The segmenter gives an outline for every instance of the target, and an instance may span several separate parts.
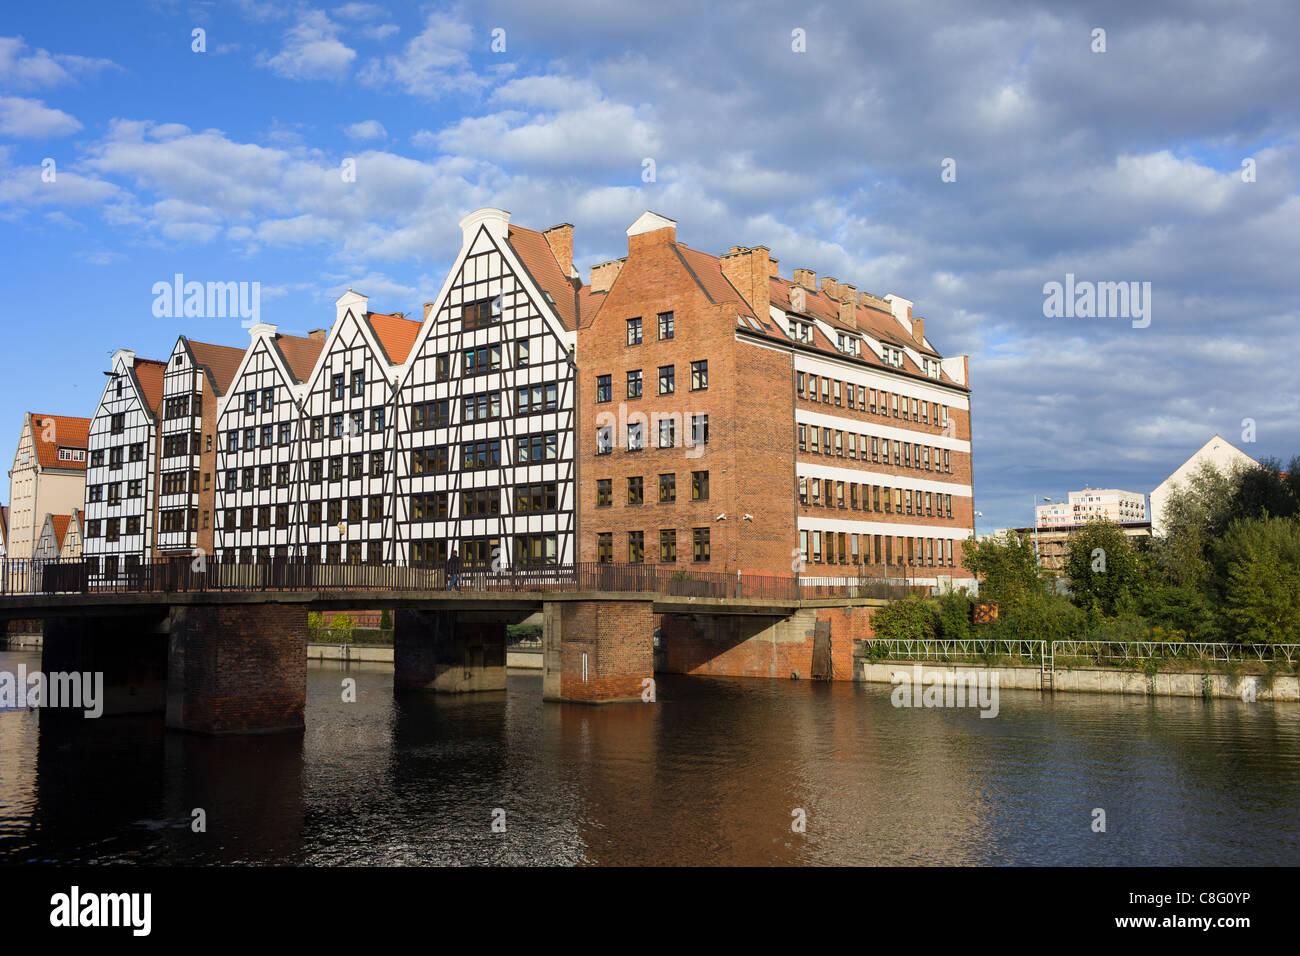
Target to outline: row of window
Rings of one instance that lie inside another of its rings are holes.
[[[515,391],[515,415],[520,416],[558,411],[558,383],[543,383],[518,387]],[[461,397],[461,422],[466,424],[502,418],[503,404],[501,391],[489,391]],[[412,425],[414,431],[448,427],[451,423],[451,399],[443,398],[419,403],[413,406]],[[507,416],[511,414],[508,406],[505,410]]]
[[[110,504],[118,504],[123,498],[123,482],[118,482],[103,484],[87,485],[87,502],[93,503],[106,501]],[[143,497],[143,479],[135,479],[125,483],[126,489],[125,498],[130,499]]]
[[[663,449],[678,447],[678,417],[676,413],[666,414],[656,414],[649,416],[657,431],[657,447]],[[697,447],[709,444],[709,416],[705,414],[690,415],[690,439],[684,447]],[[647,423],[640,421],[627,423],[625,435],[626,439],[625,449],[631,452],[645,450]],[[611,454],[613,449],[613,426],[601,426],[596,429],[596,455]]]
[[[951,473],[950,450],[937,447],[842,431],[813,425],[799,424],[797,428],[797,450],[836,457],[890,464],[892,450],[892,464],[903,467]]]
[[[163,411],[164,420],[170,420],[202,415],[202,394],[186,394],[165,399]]]
[[[548,432],[515,437],[515,462],[522,465],[558,460],[559,432]],[[497,468],[502,464],[502,438],[462,443],[460,447],[459,467],[462,472]],[[411,474],[446,473],[451,468],[453,445],[441,445],[411,450]]]
[[[123,466],[125,448],[126,460],[132,462],[139,462],[145,459],[145,445],[142,441],[126,446],[119,446],[108,449],[107,461],[110,469],[119,469]],[[90,467],[102,467],[105,463],[105,450],[100,449],[90,452]]]
[[[956,566],[952,539],[804,530],[800,532],[800,546],[804,562],[835,564],[903,566]]]
[[[814,403],[829,404],[900,419],[947,428],[949,423],[949,406],[850,383],[800,371],[796,373],[796,387],[798,397]]]
[[[678,559],[678,529],[660,529],[658,541],[658,563],[676,563]],[[692,560],[697,563],[710,562],[710,527],[691,529]],[[646,540],[644,531],[626,531],[627,563],[638,564],[646,562]],[[614,541],[612,532],[597,532],[597,556],[600,563],[612,563],[614,559]]]
[[[657,314],[658,337],[660,341],[674,339],[675,325],[674,313],[670,311]],[[628,346],[640,345],[643,340],[643,322],[641,317],[634,317],[626,320],[626,341]]]
[[[180,432],[163,436],[162,442],[163,446],[162,455],[164,459],[169,458],[190,456],[200,454],[201,445],[199,432]],[[206,440],[206,451],[212,451],[212,435],[207,435]]]
[[[677,501],[676,473],[664,473],[658,475],[657,499],[659,503],[671,503]],[[691,476],[691,501],[707,501],[709,497],[709,471],[692,471]],[[629,506],[645,504],[644,476],[633,476],[626,479],[626,502]],[[596,480],[596,507],[608,507],[613,505],[613,479],[606,478]]]
[[[803,505],[900,514],[953,517],[951,494],[914,490],[805,477],[800,477],[797,481],[799,502]]]
[[[544,482],[516,486],[507,490],[513,493],[514,511],[518,514],[553,513],[559,510],[559,487],[557,482]],[[486,488],[460,491],[460,517],[488,517],[501,515],[502,488]],[[411,519],[417,521],[446,519],[450,516],[451,491],[415,494],[411,498]]]
[[[698,360],[690,363],[690,391],[706,390],[708,386],[708,360]],[[675,394],[675,365],[658,366],[657,373],[657,395]],[[626,399],[634,399],[642,397],[644,388],[643,371],[638,369],[626,371]],[[596,377],[596,403],[612,402],[612,374],[603,374]]]
[[[102,536],[106,542],[116,542],[122,534],[129,535],[141,534],[142,520],[141,516],[130,516],[123,518],[90,519],[86,522],[85,539],[98,539]]]

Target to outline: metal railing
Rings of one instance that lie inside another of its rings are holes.
[[[106,574],[97,562],[80,559],[0,561],[0,595],[116,594],[278,590],[283,591],[436,591],[452,588],[464,592],[563,592],[590,591],[655,593],[663,596],[794,601],[806,598],[896,598],[917,590],[890,578],[801,579],[793,574],[704,572],[673,565],[585,562],[561,565],[526,565],[499,567],[465,564],[455,571],[439,566],[355,563],[325,564],[299,559],[276,559],[261,563],[240,563],[187,557],[121,568]]]
[[[878,659],[942,662],[985,662],[1004,658],[1055,669],[1057,660],[1102,666],[1135,667],[1153,660],[1207,661],[1253,663],[1282,663],[1293,667],[1300,663],[1300,644],[1265,644],[1241,645],[1224,642],[1182,642],[1074,640],[1041,641],[1008,639],[877,639],[866,642],[869,656]]]
[[[884,659],[947,662],[986,662],[993,659],[1008,658],[1037,664],[1043,661],[1049,652],[1048,642],[1016,639],[967,639],[955,640],[933,639],[873,639],[868,643],[872,656]]]

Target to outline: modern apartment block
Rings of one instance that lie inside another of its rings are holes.
[[[29,412],[25,416],[13,464],[10,471],[10,502],[8,519],[7,558],[27,561],[33,558],[45,516],[52,513],[67,514],[82,506],[85,496],[89,419]]]
[[[909,301],[891,295],[882,299],[801,268],[784,280],[767,247],[735,247],[719,258],[677,242],[675,222],[647,212],[628,229],[628,256],[594,267],[578,333],[581,560],[660,563],[720,572],[801,570],[810,576],[898,576],[924,583],[966,583],[973,577],[961,564],[962,544],[972,531],[969,388],[966,357],[944,358],[934,349]]]
[[[113,356],[107,382],[90,424],[85,488],[83,556],[91,570],[112,580],[124,571],[153,560],[153,538],[156,497],[158,429],[162,402],[164,362],[137,358],[131,349],[119,349]]]
[[[183,335],[178,338],[168,360],[163,378],[163,393],[158,455],[159,459],[155,552],[159,560],[197,553],[212,554],[215,529],[216,429],[218,402],[225,395],[244,356],[244,350],[194,341]]]
[[[251,342],[228,389],[217,404],[214,509],[219,518],[214,534],[214,554],[217,560],[247,563],[301,555],[308,506],[301,495],[306,466],[306,420],[302,410],[306,384],[325,345],[325,330],[311,332],[306,338],[277,333],[276,325],[259,323],[250,328]]]
[[[1147,521],[1146,503],[1144,494],[1112,489],[1087,489],[1070,492],[1066,502],[1054,502],[1036,507],[1036,521],[1039,528],[1060,528],[1085,524],[1088,520],[1102,519],[1121,524]]]
[[[462,246],[436,302],[426,305],[424,322],[401,381],[398,395],[396,497],[399,564],[443,562],[454,549],[465,563],[500,564],[569,563],[574,560],[576,466],[574,337],[583,295],[572,265],[572,226],[564,223],[543,233],[510,224],[506,211],[481,208],[461,221]]]

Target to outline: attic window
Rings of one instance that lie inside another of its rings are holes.
[[[812,324],[803,322],[792,318],[789,324],[789,333],[791,337],[799,341],[810,343],[813,341]]]
[[[549,304],[553,306],[555,305],[555,300],[552,294],[548,290],[543,292],[544,297]]]
[[[839,351],[847,354],[856,355],[860,355],[860,345],[859,341],[856,337],[842,333],[837,333],[837,346]]]

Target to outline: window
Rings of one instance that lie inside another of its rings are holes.
[[[450,355],[437,355],[435,359],[435,381],[445,381],[449,379],[450,375]]]
[[[596,403],[608,402],[612,400],[612,388],[611,375],[602,375],[597,377]]]
[[[350,479],[360,479],[363,475],[363,455],[359,454],[351,454],[348,460],[348,475]]]
[[[664,312],[658,314],[658,336],[660,340],[672,339],[674,336],[674,316],[673,312]]]
[[[677,533],[675,529],[664,529],[660,531],[659,560],[664,563],[675,563],[677,559]]]
[[[596,507],[605,507],[612,506],[612,479],[598,479],[596,483]]]
[[[515,541],[515,559],[517,563],[525,565],[550,564],[555,564],[557,560],[558,536],[554,534],[528,534],[516,536]]]
[[[384,469],[383,452],[372,452],[370,456],[370,477],[374,478],[378,478],[383,476]]]
[[[842,383],[837,380],[833,382],[833,392],[835,405],[839,406],[843,406],[842,391]]]
[[[628,486],[628,494],[627,501],[628,505],[640,505],[644,503],[644,497],[643,478],[639,476],[627,478]]]
[[[500,491],[497,487],[488,489],[477,489],[461,492],[461,515],[465,517],[481,517],[492,516],[500,514]]]
[[[707,360],[700,360],[691,363],[691,390],[698,390],[707,389],[708,385],[708,364]]]
[[[385,409],[381,405],[372,409],[371,414],[371,431],[377,434],[383,432],[385,424]]]
[[[276,505],[275,514],[275,527],[278,529],[284,529],[288,527],[289,510],[289,506],[285,504]]]
[[[658,500],[662,503],[670,503],[676,501],[675,477],[675,473],[659,474],[658,481]]]
[[[411,471],[413,475],[428,473],[443,473],[449,470],[450,451],[449,446],[443,446],[416,449],[412,450]]]
[[[120,470],[123,462],[123,450],[120,446],[109,449],[109,466],[111,470]]]
[[[806,505],[808,502],[808,481],[807,477],[798,477],[798,499],[800,503]]]
[[[501,392],[494,391],[465,396],[462,400],[462,423],[499,419],[501,414]],[[532,408],[531,401],[532,391],[526,387],[518,390],[519,414],[527,414]],[[540,404],[542,386],[535,386]]]
[[[417,404],[413,408],[412,427],[416,430],[424,430],[445,427],[449,424],[450,404],[448,399],[441,399]]]
[[[675,446],[675,420],[671,418],[667,418],[659,420],[659,426],[658,447],[663,448],[671,448]]]
[[[627,425],[627,449],[630,451],[636,451],[643,450],[645,446],[645,426],[644,422],[632,422]]]
[[[515,359],[515,367],[520,368],[527,367],[530,363],[530,340],[526,338],[516,340]]]
[[[807,449],[807,427],[804,423],[797,426],[797,445],[799,450],[803,451]]]
[[[330,459],[330,466],[329,475],[331,481],[341,481],[343,477],[343,460],[342,456],[335,456]]]
[[[710,558],[710,528],[695,528],[692,532],[693,558],[694,562],[708,562]]]
[[[501,347],[499,344],[464,350],[463,355],[463,373],[465,377],[499,370],[501,366]]]
[[[274,396],[275,392],[274,387],[264,387],[261,391],[261,406],[264,411],[271,411],[274,405]]]
[[[272,478],[271,465],[262,465],[258,471],[258,485],[260,489],[265,490],[271,488]]]
[[[523,463],[555,460],[558,455],[558,433],[553,432],[519,437],[517,441],[518,452],[517,457],[518,462]]]
[[[627,372],[627,396],[629,399],[642,397],[642,371],[638,369]]]
[[[268,424],[261,427],[260,434],[260,439],[261,447],[268,448],[272,446],[272,441],[273,429],[272,425]]]
[[[612,545],[612,532],[597,533],[597,551],[598,561],[602,563],[612,563],[613,558]]]
[[[709,496],[709,471],[696,471],[692,473],[692,500],[698,501],[703,500],[708,500]]]
[[[244,410],[246,414],[252,414],[256,412],[258,403],[257,392],[251,391],[244,395]]]
[[[642,321],[640,317],[628,319],[626,323],[627,346],[639,345],[642,341]]]
[[[521,387],[517,391],[517,414],[524,415],[556,410],[558,406],[557,390],[558,386],[554,383]]]
[[[671,365],[658,368],[658,393],[661,395],[672,394],[675,392],[675,366]]]
[[[311,524],[320,524],[322,520],[322,506],[320,500],[310,501],[308,508],[308,522]]]
[[[612,426],[602,426],[597,429],[596,434],[596,455],[610,454],[612,450]]]
[[[640,531],[632,531],[627,533],[628,553],[628,562],[635,564],[643,563],[644,559],[644,532]]]
[[[500,321],[501,313],[501,298],[492,299],[481,299],[464,305],[462,311],[462,329],[469,330],[483,328]]]
[[[358,497],[353,497],[348,499],[348,523],[353,524],[361,523],[362,518],[362,499]]]
[[[91,458],[90,463],[92,467],[102,467],[104,464],[104,452],[101,450],[97,450],[91,453]]]
[[[462,470],[479,470],[500,467],[500,449],[501,443],[499,439],[474,442],[462,444]],[[520,455],[522,456],[525,439],[520,439]]]
[[[697,446],[707,445],[709,441],[709,414],[691,415],[691,434],[693,444]]]
[[[351,395],[354,397],[363,397],[365,386],[365,375],[364,370],[354,370],[351,375]]]
[[[291,439],[291,423],[287,422],[283,422],[278,425],[278,431],[277,440],[278,444],[283,445],[289,444]]]
[[[558,484],[554,482],[517,486],[515,490],[515,508],[517,512],[524,513],[553,512],[558,509]]]

